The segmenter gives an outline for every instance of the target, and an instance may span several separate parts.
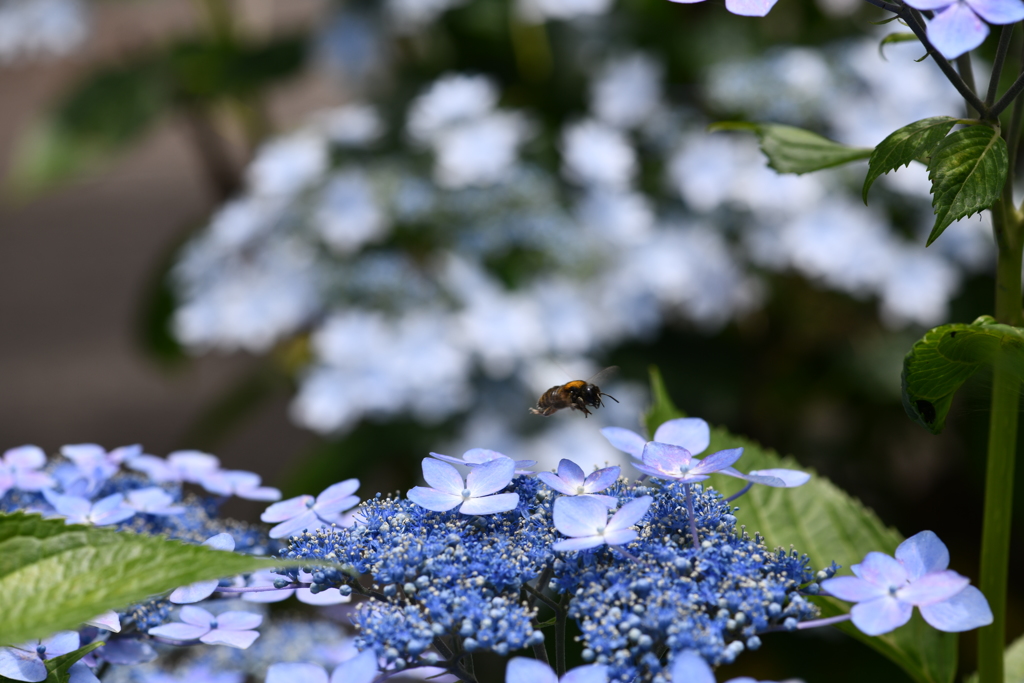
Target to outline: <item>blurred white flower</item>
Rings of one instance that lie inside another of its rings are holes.
[[[85,5],[79,0],[6,0],[0,4],[0,63],[7,63],[22,59],[63,56],[78,48],[84,41],[88,33],[88,24]]]
[[[290,197],[300,192],[322,177],[328,167],[328,151],[326,143],[322,137],[306,132],[301,132],[275,139],[261,146],[245,173],[250,191],[257,195]]]
[[[882,320],[890,327],[898,328],[911,324],[930,327],[940,324],[948,318],[949,301],[959,288],[960,273],[940,255],[913,246],[897,250],[893,255],[894,266],[887,275],[880,292]]]
[[[569,125],[563,130],[562,145],[563,172],[568,179],[583,185],[600,185],[622,188],[627,186],[637,173],[638,165],[635,151],[624,134],[617,129],[596,120],[584,120]]]
[[[614,0],[518,0],[517,9],[519,16],[525,20],[537,23],[552,19],[569,20],[603,14],[609,10]]]
[[[311,128],[323,134],[328,140],[337,145],[358,147],[374,142],[384,133],[384,123],[374,106],[362,104],[349,104],[315,113],[312,118]]]
[[[363,174],[354,169],[335,173],[325,185],[312,217],[312,224],[333,252],[340,255],[346,255],[355,252],[367,243],[375,241],[384,236],[388,227],[385,213],[375,198],[373,186]]]
[[[605,123],[622,128],[632,128],[642,125],[660,105],[663,66],[647,54],[635,53],[612,61],[605,65],[591,86],[591,108],[596,117]]]
[[[576,208],[577,219],[584,228],[593,232],[595,237],[612,241],[617,244],[637,244],[648,238],[655,222],[654,210],[647,196],[638,192],[624,191],[602,187],[596,187],[586,192]]]
[[[407,116],[407,130],[411,140],[428,146],[441,133],[457,124],[482,117],[494,109],[498,100],[497,86],[490,78],[481,75],[452,74],[439,78],[410,104]]]
[[[518,149],[528,134],[528,127],[522,115],[512,112],[493,112],[439,133],[435,141],[436,164],[435,177],[440,186],[454,188],[476,185],[489,185],[500,181],[507,177],[518,158]]]

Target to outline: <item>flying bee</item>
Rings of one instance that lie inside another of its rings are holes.
[[[610,395],[602,392],[595,382],[599,381],[618,369],[616,365],[603,370],[589,380],[575,380],[549,389],[539,398],[537,406],[529,409],[532,414],[549,416],[564,408],[581,411],[587,418],[591,413],[587,406],[597,409],[603,405],[601,396],[605,396],[618,403],[617,399]]]

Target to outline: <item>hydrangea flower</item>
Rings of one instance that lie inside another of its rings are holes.
[[[174,504],[174,499],[167,491],[160,487],[155,486],[127,491],[126,505],[140,513],[155,515],[176,515],[186,513],[186,507]]]
[[[432,488],[416,486],[406,494],[410,500],[427,509],[440,512],[450,510],[458,506],[461,514],[483,515],[513,510],[519,504],[519,496],[515,493],[496,494],[511,483],[516,463],[508,457],[501,457],[474,468],[464,482],[458,471],[450,464],[426,457],[422,463],[423,477]]]
[[[673,682],[684,683],[717,683],[713,672],[706,660],[693,650],[686,650],[675,657],[672,664],[671,673]],[[731,679],[725,683],[776,683],[772,681],[758,681],[750,677],[740,677]]]
[[[69,653],[80,648],[80,635],[73,631],[62,631],[42,640],[38,640],[12,647],[0,647],[0,675],[18,681],[37,682],[47,679],[45,660]],[[71,666],[69,683],[99,683],[99,679],[95,676],[84,662],[79,661]]]
[[[198,602],[207,598],[216,590],[220,583],[218,579],[211,579],[193,583],[176,589],[168,597],[169,601],[175,604],[186,604]],[[235,542],[230,533],[220,533],[204,541],[202,545],[218,550],[227,551],[235,551]]]
[[[306,529],[314,529],[322,525],[327,526],[333,523],[340,523],[343,512],[358,504],[360,497],[353,495],[360,485],[359,479],[349,479],[326,488],[318,497],[304,495],[276,503],[268,507],[261,515],[261,520],[268,523],[278,523],[269,532],[270,539],[287,537]]]
[[[474,468],[497,459],[510,457],[497,451],[483,448],[473,448],[466,451],[461,459],[446,455],[430,452],[431,457],[457,465],[461,465]],[[527,469],[537,464],[535,460],[515,460],[515,474],[534,474]]]
[[[997,25],[1012,24],[1024,19],[1024,4],[1018,0],[944,0],[912,0],[906,3],[915,9],[935,11],[935,16],[928,22],[927,31],[928,38],[939,52],[948,59],[953,59],[981,45],[990,32],[987,23]]]
[[[51,489],[44,489],[43,494],[46,499],[55,510],[59,516],[65,517],[67,524],[85,524],[99,526],[115,524],[136,515],[136,510],[126,505],[124,495],[120,493],[115,493],[105,497],[94,503],[83,497],[59,494]]]
[[[821,582],[821,588],[839,599],[857,603],[851,610],[851,618],[856,628],[869,635],[881,635],[902,626],[910,620],[914,606],[918,607],[924,620],[935,628],[946,632],[960,632],[990,624],[993,618],[988,602],[979,590],[969,585],[969,579],[947,569],[949,561],[948,549],[932,531],[923,531],[906,540],[897,547],[894,558],[879,552],[870,552],[860,564],[851,565],[851,569],[855,575],[831,578]]]
[[[196,640],[208,644],[219,644],[246,650],[260,635],[254,629],[262,623],[262,616],[250,612],[238,611],[228,611],[215,616],[206,610],[192,605],[187,605],[181,608],[180,621],[148,629],[150,635],[181,641],[191,641]]]
[[[605,502],[608,507],[614,507],[618,500],[611,496],[603,495],[594,495],[610,486],[617,480],[620,473],[620,467],[614,466],[598,470],[587,476],[579,465],[567,459],[562,459],[559,463],[557,473],[543,472],[538,473],[537,477],[552,489],[568,496],[588,495]]]
[[[6,450],[0,458],[0,498],[9,490],[15,488],[26,491],[39,491],[45,488],[53,487],[56,483],[48,473],[38,471],[46,464],[46,457],[43,451],[36,446],[27,445]]]
[[[607,505],[602,501],[590,496],[562,497],[555,500],[552,514],[556,530],[571,538],[553,544],[552,549],[558,551],[584,550],[605,544],[615,546],[628,544],[638,537],[638,533],[630,528],[640,521],[647,512],[653,501],[652,496],[642,496],[624,504],[609,520]]]
[[[304,683],[372,683],[379,672],[377,658],[373,650],[367,650],[354,657],[340,663],[329,677],[325,669],[318,664],[302,662],[275,663],[268,668],[265,683],[293,683],[297,681]]]
[[[229,496],[233,495],[244,499],[260,501],[275,501],[280,499],[281,493],[277,488],[261,486],[261,476],[252,472],[237,470],[219,470],[203,475],[199,482],[207,491],[224,496]]]
[[[142,448],[138,445],[126,446],[114,449],[108,453],[103,447],[96,444],[84,443],[62,446],[61,454],[73,462],[81,473],[92,482],[101,482],[107,480],[117,472],[123,463],[129,463],[135,458],[142,454]]]
[[[515,657],[509,660],[506,670],[505,683],[607,683],[607,666],[598,664],[587,665],[574,668],[568,671],[560,679],[549,665],[538,660],[522,657]]]
[[[127,463],[128,468],[145,473],[154,483],[190,483],[199,484],[203,477],[209,475],[220,468],[220,460],[215,456],[195,450],[183,450],[170,453],[166,459],[146,454],[140,455]]]
[[[766,16],[771,9],[776,4],[777,0],[726,0],[725,6],[728,11],[736,15],[761,17]],[[683,4],[691,4],[704,1],[702,0],[670,0],[670,1]]]
[[[692,457],[689,451],[684,448],[670,444],[654,442],[650,442],[645,445],[642,464],[632,463],[635,468],[648,475],[664,479],[671,479],[685,483],[693,483],[708,479],[710,474],[723,471],[737,461],[742,456],[743,448],[727,449],[710,455],[702,460]]]

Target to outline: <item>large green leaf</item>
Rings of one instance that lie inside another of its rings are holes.
[[[1016,640],[1006,649],[1004,657],[1004,677],[1005,683],[1024,683],[1024,636]],[[965,683],[978,683],[979,677],[976,672],[966,679]]]
[[[243,555],[157,537],[79,525],[67,525],[61,520],[47,520],[37,515],[18,512],[0,516],[0,644],[18,643],[75,627],[109,609],[118,609],[192,582],[228,576],[274,566],[294,566],[298,563]]]
[[[1008,170],[1008,154],[1006,144],[998,130],[985,125],[978,125],[965,128],[945,137],[933,151],[929,164],[929,177],[932,182],[933,208],[936,215],[936,221],[927,241],[929,245],[953,222],[991,207],[1001,194]]]
[[[769,546],[793,547],[809,556],[813,567],[825,568],[835,561],[849,571],[849,566],[860,561],[872,550],[891,554],[903,539],[897,531],[887,526],[869,509],[824,478],[815,474],[805,486],[789,489],[755,486],[737,502],[739,509],[736,515],[749,533],[760,532]],[[957,642],[955,634],[942,633],[926,625],[916,614],[910,623],[884,636],[868,637],[848,623],[839,625],[840,629],[880,652],[904,669],[911,678],[919,683],[951,683],[956,672],[957,658]],[[790,457],[783,457],[751,440],[733,435],[723,428],[713,428],[709,453],[728,448],[743,447],[745,452],[736,467],[744,471],[759,469],[783,468],[807,470]],[[662,389],[655,389],[656,403],[647,416],[679,417]],[[711,484],[727,496],[737,492],[746,484],[741,480],[722,475],[714,475]],[[849,604],[831,598],[815,598],[825,617],[849,612]],[[652,434],[658,425],[652,420],[647,424]]]
[[[970,324],[949,324],[932,329],[916,342],[904,358],[902,377],[903,405],[909,416],[934,434],[941,432],[954,395],[961,385],[980,368],[992,361],[998,352],[1004,351],[1012,361],[1011,367],[1020,374],[1024,367],[1024,330],[995,322],[991,316],[981,316]]]
[[[873,151],[869,160],[869,166],[862,191],[863,199],[866,204],[869,188],[878,177],[903,166],[907,166],[914,160],[926,162],[939,143],[959,120],[952,117],[940,116],[917,121],[897,130],[884,139]]]
[[[758,136],[762,152],[768,157],[770,167],[781,173],[801,174],[841,165],[849,162],[868,158],[872,153],[872,149],[849,147],[835,142],[810,131],[790,126],[778,124],[758,124],[746,122],[719,122],[711,126],[710,130],[749,130]]]

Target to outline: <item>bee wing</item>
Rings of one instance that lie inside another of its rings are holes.
[[[619,366],[610,366],[603,369],[587,380],[587,383],[600,386],[604,382],[614,376],[619,370]]]

